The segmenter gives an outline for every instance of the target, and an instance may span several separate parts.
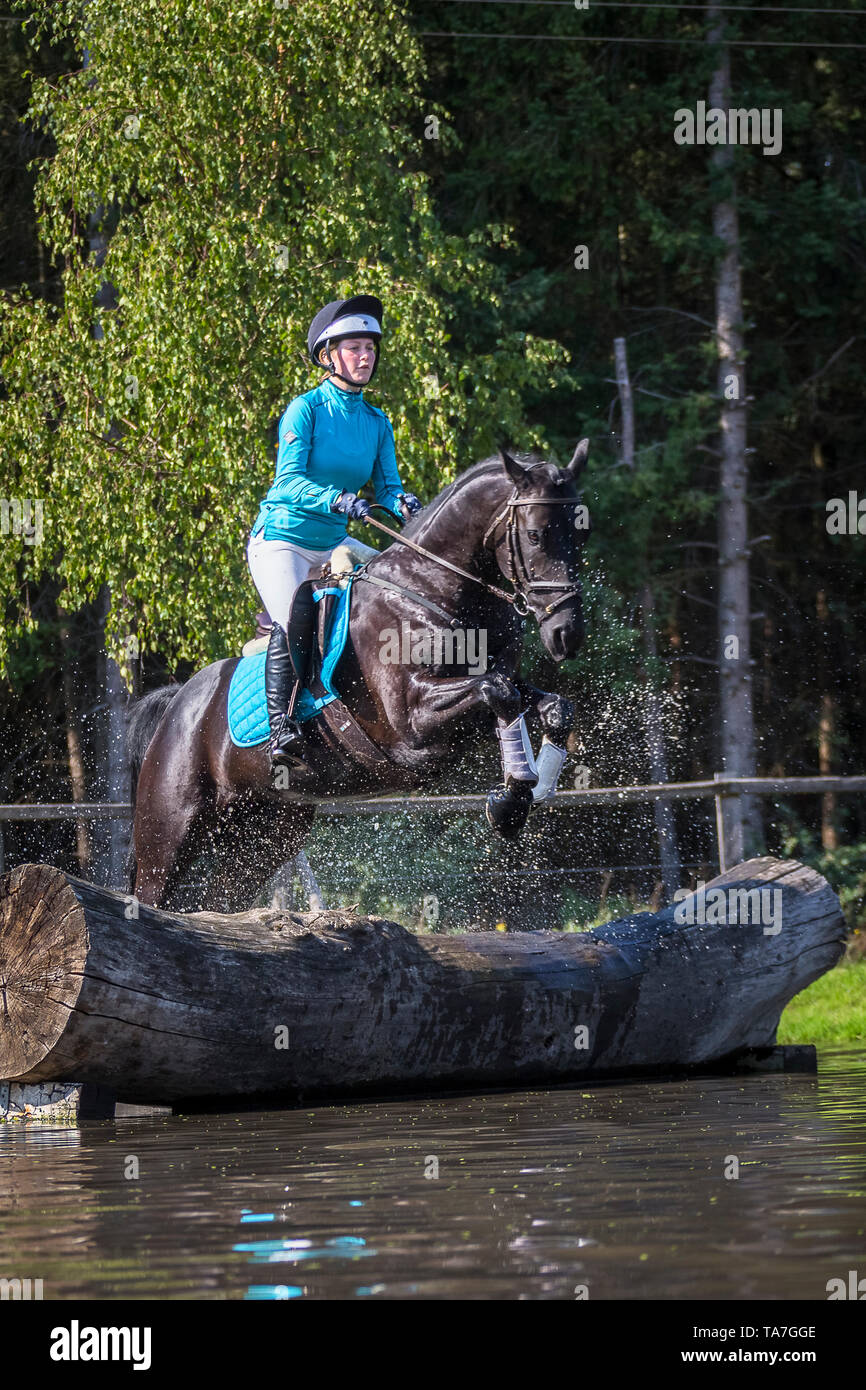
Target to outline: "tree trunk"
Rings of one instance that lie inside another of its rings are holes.
[[[130,771],[125,748],[129,695],[118,665],[106,652],[103,646],[99,661],[99,672],[105,699],[104,740],[101,750],[101,777],[106,801],[129,802],[131,795]],[[105,883],[119,887],[124,883],[130,828],[124,820],[113,820],[105,823],[95,835],[100,850],[96,857],[95,872]],[[89,260],[97,267],[104,265],[108,247],[104,226],[106,210],[102,204],[95,204],[87,217]],[[94,310],[114,310],[118,303],[116,289],[108,278],[104,277],[94,298]],[[111,605],[111,596],[107,586],[103,586],[97,605],[103,632]],[[106,427],[106,439],[115,440],[122,434],[121,425],[112,418]],[[92,334],[96,341],[104,340],[104,330],[98,317],[92,323]],[[82,68],[90,66],[90,50],[85,46]]]
[[[653,804],[654,816],[658,840],[663,884],[667,900],[671,902],[680,884],[681,869],[677,844],[673,803],[658,797]],[[644,713],[645,735],[650,767],[650,782],[656,784],[668,783],[663,717],[660,698],[652,683],[652,677],[647,673],[644,694]],[[651,665],[657,656],[655,628],[655,602],[649,584],[642,587],[641,599],[644,646]]]
[[[732,145],[718,145],[711,154],[711,172],[714,185],[713,231],[723,248],[716,275],[716,326],[721,444],[720,500],[718,519],[719,557],[719,595],[720,743],[722,769],[731,776],[754,776],[756,767],[752,691],[747,489],[748,485],[746,403],[739,230]],[[761,816],[756,798],[726,798],[723,811],[727,863],[738,862],[762,848]],[[724,22],[718,5],[709,5],[710,44],[721,44],[709,92],[709,108],[730,109],[730,49],[723,44]]]
[[[643,713],[645,737],[650,767],[650,782],[658,784],[668,782],[663,719],[660,700],[654,687],[652,672],[644,671]],[[656,799],[653,806],[659,849],[663,885],[667,899],[671,901],[680,884],[680,864],[677,846],[673,807],[668,801]],[[635,468],[635,429],[633,399],[628,368],[626,342],[624,338],[615,338],[614,343],[616,375],[622,418],[622,455],[624,463],[632,472]],[[652,666],[657,656],[655,628],[655,600],[650,585],[646,581],[641,587],[642,634],[645,651]]]
[[[835,732],[835,704],[833,696],[828,690],[822,695],[819,725],[819,774],[831,776],[833,770],[833,751]],[[836,827],[836,795],[832,792],[825,792],[822,798],[821,833],[822,847],[826,850],[835,850],[838,846],[838,837]]]
[[[417,935],[384,919],[338,914],[287,914],[267,908],[236,915],[161,913],[44,865],[20,865],[0,880],[0,974],[5,1017],[0,1036],[0,1080],[22,1083],[72,1079],[109,1088],[121,1101],[170,1103],[210,1098],[277,1096],[288,1099],[550,1082],[728,1063],[749,1050],[773,1047],[780,1013],[794,995],[839,961],[846,928],[836,895],[813,869],[768,858],[739,866],[709,886],[722,889],[730,924],[681,925],[676,916],[703,900],[709,917],[711,896],[622,920],[587,933],[473,933],[461,936]],[[735,902],[728,888],[757,892],[748,922],[733,927]],[[763,889],[768,907],[755,921]]]
[[[128,803],[131,798],[130,769],[125,745],[129,696],[117,663],[107,655],[103,645],[98,661],[100,684],[104,693],[99,754],[101,796],[108,802]],[[94,828],[94,839],[100,851],[95,857],[94,872],[100,882],[119,888],[125,881],[125,867],[129,844],[130,823],[123,818],[98,823]],[[104,586],[99,599],[98,609],[103,631],[109,610],[110,599],[108,588]]]
[[[70,780],[73,803],[86,802],[88,798],[78,708],[73,676],[77,655],[73,644],[68,613],[58,607],[62,679],[65,710],[66,738]],[[79,871],[82,877],[91,877],[91,841],[88,823],[81,818],[75,821],[76,853]]]
[[[816,616],[818,620],[818,671],[821,699],[818,728],[818,752],[819,774],[832,775],[836,737],[836,703],[833,692],[835,667],[830,649],[831,618],[826,589],[820,588],[816,595]],[[823,849],[834,850],[838,847],[836,795],[829,791],[822,796],[821,817],[821,841]],[[825,569],[830,570],[824,509],[816,517],[817,543]],[[813,465],[820,475],[826,472],[824,452],[821,442],[815,441],[812,452]],[[816,491],[819,500],[823,500],[826,480],[822,478]]]

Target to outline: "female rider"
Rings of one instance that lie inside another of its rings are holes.
[[[365,521],[371,508],[357,493],[372,478],[376,503],[409,517],[422,507],[415,495],[403,491],[396,463],[393,430],[384,412],[363,399],[363,389],[377,370],[384,307],[376,296],[360,295],[327,304],[313,319],[307,339],[310,360],[330,373],[317,387],[291,400],[280,421],[276,474],[251,530],[246,554],[253,580],[273,623],[265,661],[265,688],[270,735],[269,748],[271,763],[304,768],[302,725],[286,715],[294,679],[287,634],[292,601],[299,585],[321,567],[346,536],[347,518]]]

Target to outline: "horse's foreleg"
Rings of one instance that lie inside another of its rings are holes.
[[[539,717],[543,731],[542,744],[536,760],[538,780],[533,792],[533,798],[537,803],[547,800],[553,796],[567,756],[565,744],[569,732],[574,725],[575,711],[573,703],[563,696],[540,690],[519,679],[515,679],[514,684],[524,701]]]
[[[520,678],[514,678],[512,683],[520,695],[522,706],[535,713],[540,721],[544,732],[552,741],[564,743],[575,722],[575,708],[573,702],[563,696],[538,689]]]
[[[480,710],[490,709],[498,719],[510,723],[519,715],[521,706],[520,697],[511,681],[501,674],[492,672],[473,677],[437,678],[422,672],[413,672],[408,681],[407,694],[408,728],[413,741],[420,747],[441,733],[443,719],[459,719]]]
[[[521,711],[521,696],[514,682],[501,673],[491,671],[472,678],[438,679],[421,672],[413,674],[409,682],[409,723],[413,736],[420,741],[441,731],[442,717],[457,718],[485,706],[495,715],[503,769],[503,784],[489,793],[486,809],[487,821],[506,839],[515,839],[526,822],[533,803],[533,790],[538,778]]]

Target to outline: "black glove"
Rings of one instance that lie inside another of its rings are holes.
[[[415,495],[409,492],[401,493],[399,499],[401,507],[405,516],[411,517],[421,510],[423,505]]]
[[[371,506],[367,501],[348,491],[343,491],[333,504],[331,509],[346,515],[353,520],[366,521],[371,514]]]

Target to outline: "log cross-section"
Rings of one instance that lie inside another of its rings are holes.
[[[798,863],[767,858],[742,864],[709,884],[692,925],[679,920],[690,903],[632,917],[586,932],[416,934],[388,920],[328,912],[316,916],[265,909],[234,915],[164,913],[41,864],[18,866],[0,880],[0,1081],[73,1080],[109,1087],[121,1101],[172,1103],[215,1098],[267,1096],[284,1099],[548,1083],[704,1065],[773,1045],[780,1014],[791,998],[837,962],[844,948],[844,922],[837,897],[820,874]],[[716,889],[778,892],[778,930],[763,920],[718,921],[719,909],[700,910]]]

